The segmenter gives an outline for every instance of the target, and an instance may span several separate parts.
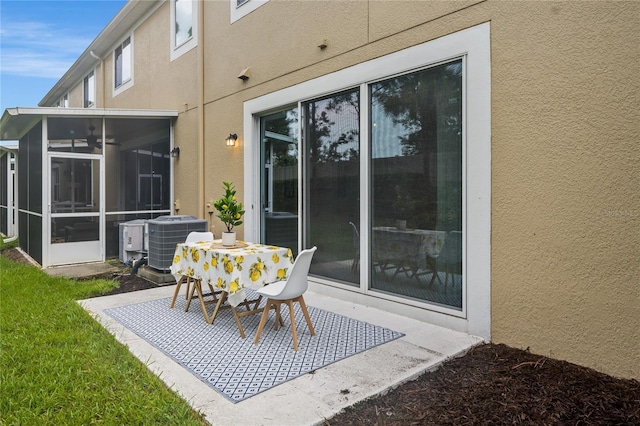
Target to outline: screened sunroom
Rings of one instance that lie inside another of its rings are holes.
[[[5,111],[0,126],[1,140],[18,140],[17,168],[17,224],[20,247],[45,268],[60,265],[103,261],[118,254],[118,235],[119,223],[136,219],[150,219],[171,213],[173,167],[170,154],[173,145],[172,128],[177,111],[47,108],[12,108]]]

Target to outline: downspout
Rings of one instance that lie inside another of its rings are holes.
[[[204,192],[205,178],[204,171],[205,161],[204,136],[205,132],[204,95],[204,28],[204,0],[198,2],[198,84],[198,146],[197,150],[198,156],[198,213],[200,218],[205,218]]]
[[[106,95],[105,88],[105,75],[104,60],[100,57],[95,54],[93,50],[89,52],[92,57],[100,61],[101,73],[102,89],[101,104],[101,108],[104,109],[105,107],[105,99]]]

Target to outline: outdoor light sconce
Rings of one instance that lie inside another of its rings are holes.
[[[174,147],[170,152],[171,157],[174,158],[178,158],[180,153],[180,148],[178,147]]]
[[[235,146],[236,141],[238,137],[237,134],[230,134],[226,139],[226,145],[231,147]]]

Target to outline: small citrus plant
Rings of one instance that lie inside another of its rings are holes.
[[[219,212],[215,215],[226,225],[227,232],[232,232],[234,227],[242,224],[242,217],[245,212],[243,208],[243,204],[238,202],[236,196],[236,191],[233,184],[229,182],[222,182],[225,189],[225,195],[216,201],[215,200],[214,207]]]

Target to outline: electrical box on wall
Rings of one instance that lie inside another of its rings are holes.
[[[124,263],[128,263],[132,260],[137,260],[143,257],[144,245],[144,232],[145,220],[139,219],[121,223],[119,225],[119,259]]]

